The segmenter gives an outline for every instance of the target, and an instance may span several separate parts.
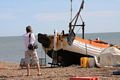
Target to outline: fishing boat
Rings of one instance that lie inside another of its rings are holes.
[[[88,40],[84,38],[85,34],[84,32],[85,24],[82,18],[81,14],[82,8],[83,10],[84,1],[85,0],[83,0],[77,13],[75,16],[76,17],[73,17],[69,23],[68,29],[69,28],[67,33],[64,32],[64,30],[59,33],[55,30],[53,35],[49,35],[40,33],[38,33],[38,42],[40,42],[44,48],[46,54],[53,60],[52,63],[59,64],[59,63],[63,66],[68,66],[74,64],[78,64],[79,66],[80,62],[80,58],[83,57],[98,57],[102,51],[106,48],[110,46],[108,43],[98,39],[92,40]],[[74,31],[76,27],[81,27],[82,33],[81,32],[82,36],[77,36],[77,35]],[[81,20],[81,23],[78,24],[77,21],[78,23],[78,18],[82,19]]]

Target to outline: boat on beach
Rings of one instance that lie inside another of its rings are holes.
[[[38,33],[38,43],[39,41],[42,45],[44,49],[46,54],[50,57],[51,57],[53,61],[51,62],[54,64],[59,64],[63,66],[67,66],[75,64],[80,65],[81,61],[80,63],[80,58],[83,57],[98,57],[103,50],[110,46],[110,44],[99,39],[98,38],[94,40],[89,40],[84,38],[85,34],[84,32],[85,24],[82,18],[81,13],[82,10],[84,5],[84,0],[83,0],[77,13],[71,20],[68,27],[69,29],[67,33],[64,32],[64,30],[59,33],[55,30],[53,35],[49,35],[40,33]],[[81,27],[82,29],[82,36],[77,36],[76,32],[75,34],[75,28],[77,27]],[[78,21],[79,17],[81,20],[81,21],[79,24]]]

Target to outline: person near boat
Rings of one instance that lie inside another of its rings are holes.
[[[37,75],[41,75],[40,70],[39,59],[37,54],[36,49],[31,50],[29,49],[28,48],[29,43],[30,44],[34,44],[35,40],[36,40],[33,32],[32,31],[32,27],[31,26],[27,26],[26,29],[26,33],[22,36],[24,36],[24,40],[25,50],[25,61],[27,69],[27,76],[31,75],[30,74],[30,62],[31,58],[37,65],[37,69],[38,73]]]

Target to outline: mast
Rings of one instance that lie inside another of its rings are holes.
[[[70,17],[71,15],[70,20],[71,22],[72,18],[72,0],[70,0],[71,2],[71,7],[70,12],[71,10]]]

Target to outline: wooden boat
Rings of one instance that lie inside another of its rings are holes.
[[[53,63],[62,65],[63,66],[68,66],[74,64],[78,64],[79,66],[80,62],[80,58],[83,57],[90,57],[97,56],[95,57],[99,56],[102,51],[106,48],[110,46],[109,44],[101,40],[88,40],[84,39],[84,29],[85,25],[83,20],[81,16],[80,17],[80,13],[83,8],[84,0],[83,0],[81,5],[80,6],[79,10],[73,19],[70,21],[69,26],[69,32],[67,33],[64,32],[64,30],[60,33],[59,33],[56,31],[55,30],[53,35],[48,35],[39,33],[38,36],[38,40],[43,46],[47,55],[53,59]],[[78,26],[82,27],[82,37],[78,36],[74,33],[74,30],[76,26]],[[79,15],[82,23],[81,25],[77,25],[77,24],[78,19]]]

